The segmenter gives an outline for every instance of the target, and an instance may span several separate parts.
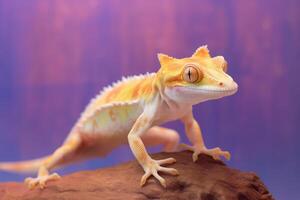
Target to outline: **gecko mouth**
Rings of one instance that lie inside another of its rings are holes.
[[[205,86],[201,87],[202,88],[198,87],[176,86],[176,89],[177,87],[180,91],[181,89],[183,90],[190,91],[194,93],[202,93],[214,95],[223,95],[228,96],[226,95],[231,95],[237,92],[238,88],[237,84],[232,87],[226,88],[217,88]]]
[[[226,89],[215,89],[217,90],[213,89],[198,89],[201,91],[209,93],[219,93],[217,94],[221,93],[225,93],[224,94],[228,93],[233,94],[236,92],[237,92],[237,88],[228,88]]]

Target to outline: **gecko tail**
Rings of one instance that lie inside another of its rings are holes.
[[[0,171],[4,171],[20,173],[30,173],[37,172],[42,163],[49,157],[47,156],[42,158],[32,160],[17,162],[0,162]]]

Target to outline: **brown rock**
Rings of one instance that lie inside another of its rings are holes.
[[[55,182],[49,182],[45,190],[36,189],[31,191],[26,188],[23,183],[4,183],[0,184],[0,200],[13,200],[17,199],[36,200],[65,200],[69,199],[74,200],[110,200],[121,199],[144,200],[151,199],[194,200],[271,200],[273,198],[259,178],[254,173],[242,172],[238,170],[229,168],[220,161],[214,161],[211,157],[204,155],[199,155],[199,160],[195,163],[192,162],[191,153],[187,152],[179,153],[159,153],[152,156],[156,159],[161,159],[169,157],[173,157],[177,160],[176,164],[170,165],[179,171],[180,175],[176,177],[168,175],[163,175],[167,182],[167,189],[163,188],[153,177],[149,179],[146,185],[142,188],[139,186],[140,180],[144,172],[135,160],[130,162],[109,168],[92,171],[82,171],[64,177],[60,180]]]

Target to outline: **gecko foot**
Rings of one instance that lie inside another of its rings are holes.
[[[25,181],[24,181],[26,185],[27,185],[29,189],[33,189],[38,186],[42,189],[44,189],[46,186],[46,184],[48,181],[57,180],[61,178],[57,173],[56,173],[49,175],[39,176],[36,178],[32,178],[30,177],[25,179]]]
[[[142,178],[141,181],[140,185],[143,186],[146,182],[148,178],[152,175],[160,182],[163,187],[166,187],[166,183],[165,179],[161,177],[158,173],[158,171],[173,175],[179,175],[178,171],[177,170],[173,168],[168,168],[160,166],[166,164],[171,164],[176,162],[177,161],[173,158],[166,158],[168,159],[158,160],[149,159],[145,165],[146,166],[143,166],[145,173]]]
[[[181,149],[179,150],[188,150],[193,152],[193,160],[195,163],[198,159],[198,155],[202,153],[205,154],[212,156],[215,160],[221,160],[221,157],[223,157],[228,160],[230,160],[231,155],[230,154],[228,151],[224,151],[222,150],[218,147],[212,149],[208,149],[204,147],[200,148],[199,148],[185,144],[180,144],[179,148]]]

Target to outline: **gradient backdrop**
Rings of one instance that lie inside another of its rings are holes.
[[[208,44],[212,55],[224,55],[229,63],[229,72],[239,84],[239,92],[234,96],[218,101],[208,102],[195,107],[195,114],[203,129],[206,142],[209,147],[220,146],[232,152],[232,159],[227,165],[237,168],[257,172],[277,199],[299,200],[300,174],[299,168],[300,162],[299,134],[300,124],[300,60],[300,2],[295,0],[253,0],[249,1],[245,0],[157,1],[62,0],[0,0],[0,161],[14,161],[34,158],[51,153],[61,144],[70,129],[87,103],[100,89],[123,76],[156,71],[160,67],[155,54],[162,52],[177,57],[190,56],[197,47],[203,44]],[[128,148],[121,148],[105,159],[98,159],[63,169],[60,173],[65,174],[76,170],[91,169],[112,165],[134,158]],[[20,181],[25,177],[1,172],[0,181]],[[176,122],[167,125],[180,131],[184,141],[186,140],[180,123]]]

